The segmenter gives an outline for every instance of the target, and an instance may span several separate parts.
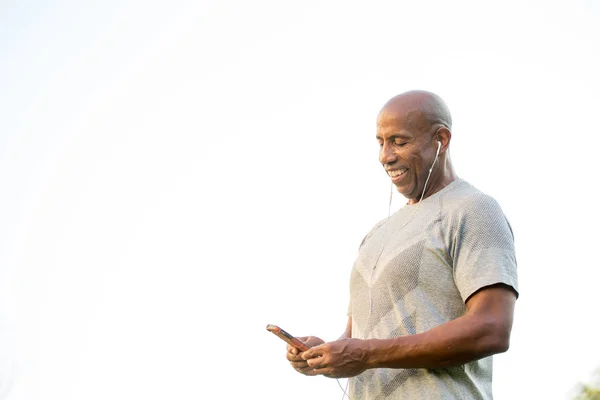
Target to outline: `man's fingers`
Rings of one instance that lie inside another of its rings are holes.
[[[318,357],[316,358],[312,358],[305,361],[304,360],[296,361],[290,361],[290,365],[297,371],[307,376],[322,375],[330,377],[333,372],[331,368],[325,365],[322,357]]]
[[[326,365],[323,358],[324,357],[315,357],[317,358],[313,358],[306,360],[306,362],[308,365],[310,367],[314,369],[326,368]]]
[[[324,366],[325,367],[317,368],[313,369],[313,372],[317,375],[323,375],[327,377],[331,377],[332,371],[332,369],[328,367]]]
[[[311,375],[309,376],[316,375],[316,374],[312,368],[308,367],[304,368],[297,368],[296,371],[306,375]]]
[[[286,355],[287,361],[300,361],[305,362],[305,360],[303,359],[301,354],[296,354],[296,355],[291,352],[286,353]]]
[[[292,346],[288,345],[287,348],[288,353],[295,355],[297,355],[299,353],[298,349]]]
[[[311,368],[307,363],[306,361],[290,361],[290,365],[291,364],[293,368],[298,369],[307,368]]]
[[[314,376],[318,374],[312,369],[308,369],[304,372],[305,371],[299,371],[302,373],[307,376]]]
[[[300,356],[305,360],[320,357],[324,354],[324,346],[322,345],[318,345],[320,346],[313,347],[306,351],[301,353]]]
[[[315,371],[314,366],[322,368],[321,361],[320,359],[323,353],[322,346],[326,343],[318,337],[309,336],[305,337],[299,337],[297,338],[309,347],[316,346],[303,352],[292,345],[287,344],[287,350],[286,357],[295,370],[307,376],[313,376],[319,373]],[[306,360],[311,359],[311,365],[306,361]],[[330,370],[324,369],[325,372]],[[307,356],[305,354],[309,352]]]
[[[312,376],[316,375],[315,371],[305,362],[307,361],[303,361],[299,362],[289,362],[296,371],[308,376]]]

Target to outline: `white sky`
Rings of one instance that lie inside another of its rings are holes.
[[[263,328],[272,322],[295,334],[335,339],[344,331],[350,269],[362,236],[387,213],[388,180],[377,161],[375,114],[389,97],[413,88],[432,90],[446,99],[454,117],[452,156],[458,175],[498,199],[515,230],[521,288],[510,352],[495,357],[495,399],[563,399],[600,364],[599,273],[596,187],[600,56],[600,7],[597,1],[408,2],[390,1],[180,1],[29,2],[2,0],[0,4],[0,256],[3,316],[0,384],[6,387],[11,352],[15,354],[14,383],[9,400],[182,399],[333,399],[343,394],[333,379],[300,377],[286,364],[284,344]]]

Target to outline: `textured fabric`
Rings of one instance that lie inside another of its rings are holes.
[[[377,224],[362,242],[351,274],[349,314],[352,318],[352,336],[360,339],[389,338],[420,333],[457,318],[465,313],[465,300],[481,287],[503,282],[518,291],[515,253],[512,230],[497,202],[460,178],[435,194],[414,205],[406,205],[388,219]],[[468,399],[492,399],[492,356],[460,366],[441,369],[371,369],[350,380],[351,400],[401,399],[405,400]]]

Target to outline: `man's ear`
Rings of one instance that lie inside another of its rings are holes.
[[[440,154],[445,152],[447,149],[449,145],[451,138],[452,135],[449,129],[445,127],[441,127],[437,132],[437,141],[440,142]]]

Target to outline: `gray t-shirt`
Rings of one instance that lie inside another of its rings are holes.
[[[512,230],[498,203],[463,180],[458,179],[440,191],[417,204],[404,206],[387,220],[379,222],[363,240],[351,274],[349,314],[352,318],[352,336],[359,339],[389,338],[420,333],[457,318],[466,313],[465,302],[476,290],[497,283],[504,283],[518,291],[515,251]],[[370,369],[350,380],[350,396],[352,400],[400,399],[405,400],[492,399],[492,356],[456,367],[433,369]]]

